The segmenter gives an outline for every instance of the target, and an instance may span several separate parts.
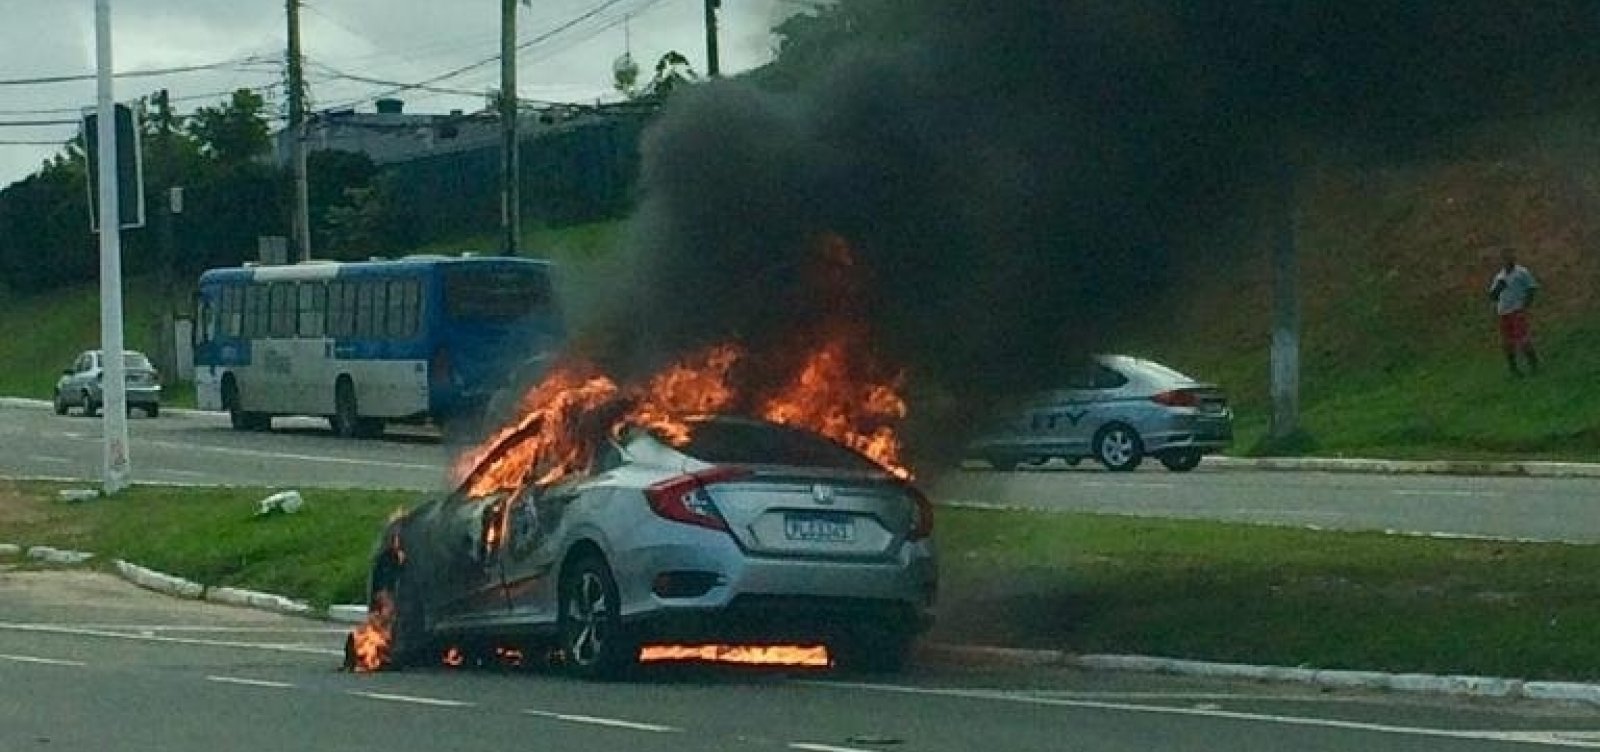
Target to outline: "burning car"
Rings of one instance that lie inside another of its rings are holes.
[[[397,517],[384,532],[370,573],[371,617],[352,637],[355,668],[438,662],[447,645],[505,643],[553,647],[571,672],[591,679],[617,675],[640,659],[786,661],[796,653],[871,671],[899,668],[914,638],[930,624],[937,580],[931,503],[909,482],[909,472],[883,459],[885,433],[854,429],[873,407],[903,414],[903,405],[871,389],[841,403],[858,411],[812,411],[793,393],[764,396],[753,418],[721,411],[737,401],[726,374],[738,355],[725,348],[702,359],[698,367],[669,370],[635,393],[580,368],[549,375],[523,400],[523,416],[462,460],[459,490]],[[801,394],[814,395],[816,380],[799,379]]]

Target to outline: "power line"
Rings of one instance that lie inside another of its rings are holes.
[[[113,78],[139,78],[211,70],[227,67],[242,66],[270,61],[260,56],[251,56],[245,58],[198,65],[128,71],[113,74]],[[51,76],[15,79],[0,79],[0,86],[14,86],[52,84],[95,80],[96,74],[82,74]]]
[[[499,54],[460,66],[417,82],[398,85],[390,89],[345,103],[339,106],[352,106],[359,103],[388,97],[404,91],[424,88],[499,61],[501,56]],[[533,38],[519,43],[516,48],[519,52],[539,44],[599,15],[609,9],[624,2],[624,0],[606,0],[606,1],[560,25]],[[636,13],[663,0],[644,0],[640,7],[632,11]]]
[[[226,90],[193,94],[172,97],[170,101],[177,102],[196,101],[228,96],[242,88],[264,93],[284,85],[282,81],[272,81],[252,86],[237,86]],[[0,115],[16,116],[21,115],[77,114],[84,110],[84,106],[79,106],[32,109],[0,109]]]
[[[30,127],[64,125],[75,125],[79,124],[79,120],[65,119],[41,119],[35,120],[0,121],[0,127]]]

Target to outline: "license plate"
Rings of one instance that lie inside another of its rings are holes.
[[[791,541],[809,542],[848,543],[853,540],[854,530],[853,521],[849,517],[836,515],[802,514],[786,514],[784,521],[785,537]]]

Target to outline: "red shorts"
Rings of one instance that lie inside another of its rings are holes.
[[[1498,326],[1503,344],[1509,347],[1520,347],[1528,345],[1531,340],[1531,334],[1528,316],[1526,310],[1519,310],[1507,313],[1500,314],[1498,318]]]

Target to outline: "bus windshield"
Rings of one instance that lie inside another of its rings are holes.
[[[445,307],[448,317],[455,320],[508,320],[548,312],[551,299],[548,277],[536,271],[514,268],[459,268],[447,270],[444,275],[444,293]]]

